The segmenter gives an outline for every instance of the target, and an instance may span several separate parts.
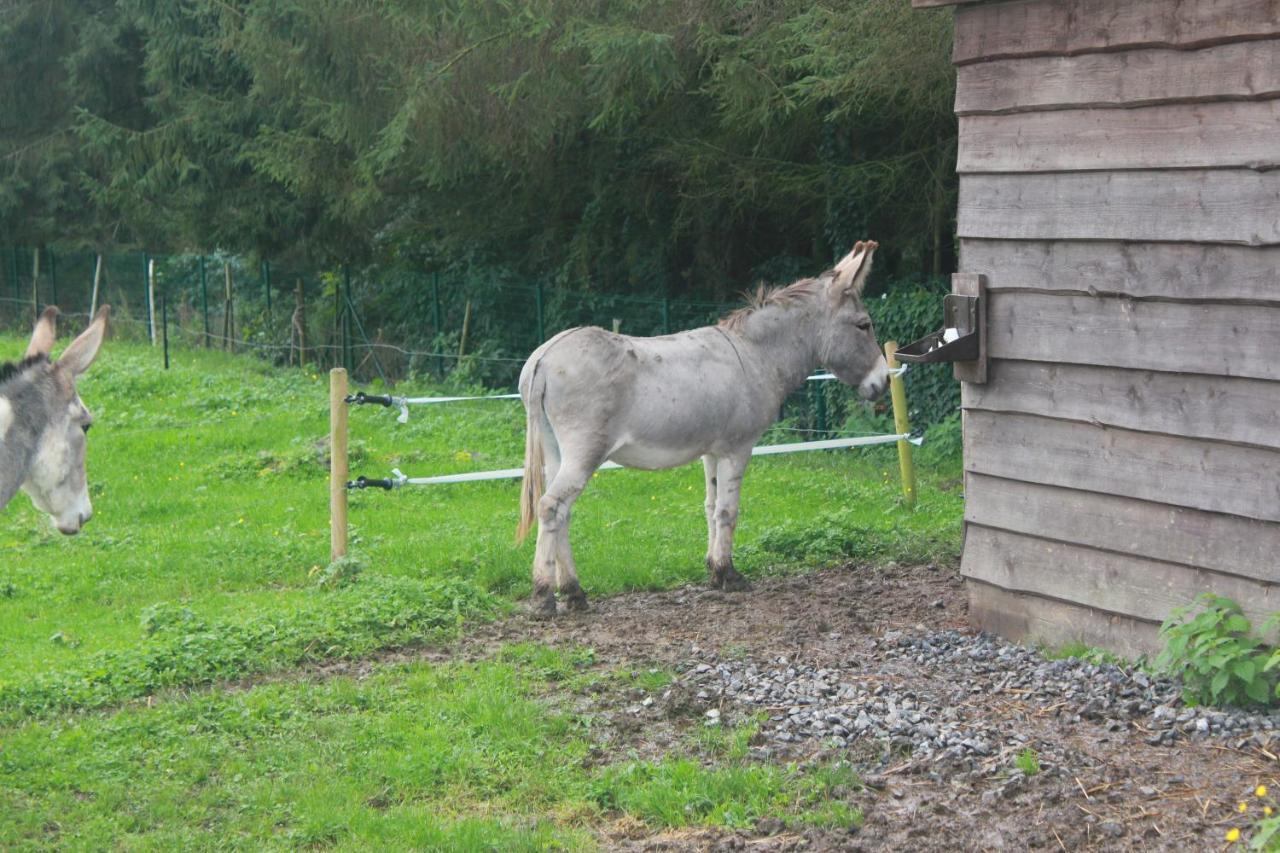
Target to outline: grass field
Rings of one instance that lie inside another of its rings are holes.
[[[655,824],[726,823],[777,813],[796,821],[852,821],[822,805],[821,791],[842,773],[751,765],[729,745],[690,744],[690,753],[661,763],[585,770],[577,758],[590,736],[574,713],[544,706],[548,670],[607,679],[547,650],[527,649],[481,664],[386,666],[369,680],[280,681],[243,690],[217,687],[222,682],[318,660],[438,641],[507,610],[528,593],[532,545],[513,546],[518,483],[503,481],[352,495],[352,563],[327,566],[327,375],[271,367],[253,358],[180,350],[167,373],[150,347],[111,341],[80,389],[96,418],[88,460],[96,516],[80,536],[65,539],[20,495],[0,516],[0,848],[49,845],[153,848],[235,846],[591,847],[591,826],[605,814],[626,814]],[[868,562],[950,559],[958,553],[962,502],[954,459],[925,460],[918,510],[904,513],[892,449],[765,457],[754,461],[744,484],[737,562],[749,577],[849,558]],[[701,581],[704,544],[701,466],[662,472],[602,472],[579,501],[572,532],[583,585],[594,596]],[[393,466],[413,475],[518,466],[523,446],[523,417],[518,402],[479,402],[415,409],[407,426],[377,407],[352,410],[352,472],[385,477]],[[24,342],[0,337],[0,357],[16,357]],[[704,810],[670,806],[689,801],[729,804]],[[538,668],[521,666],[522,657],[550,655]]]

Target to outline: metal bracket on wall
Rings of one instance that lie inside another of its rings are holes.
[[[976,354],[971,360],[957,361],[954,366],[954,375],[957,380],[981,384],[987,382],[987,297],[985,283],[985,276],[975,273],[957,273],[952,275],[952,287],[953,295],[972,298],[971,327],[976,334]]]
[[[944,328],[911,343],[897,351],[896,357],[903,362],[926,363],[953,362],[957,380],[979,383],[986,382],[986,363],[985,282],[981,274],[959,273],[952,276],[953,293],[944,297]]]

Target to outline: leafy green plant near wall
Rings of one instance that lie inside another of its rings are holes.
[[[1191,704],[1255,707],[1273,705],[1280,696],[1280,650],[1267,643],[1265,637],[1280,624],[1280,613],[1274,614],[1257,632],[1236,601],[1213,594],[1206,594],[1196,599],[1201,608],[1194,616],[1189,615],[1193,607],[1176,608],[1161,627],[1160,634],[1166,644],[1156,662],[1156,667],[1179,678],[1183,681],[1184,700]]]

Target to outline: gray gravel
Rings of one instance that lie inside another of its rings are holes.
[[[988,712],[992,703],[1015,703],[1023,718],[1049,715],[1059,723],[1099,722],[1110,732],[1138,730],[1150,745],[1170,745],[1184,738],[1218,738],[1240,749],[1251,742],[1263,746],[1280,726],[1280,716],[1184,707],[1177,683],[1138,669],[1091,663],[1078,659],[1046,660],[1036,650],[1007,643],[989,634],[888,631],[878,638],[862,640],[844,665],[817,667],[781,656],[767,661],[725,659],[694,645],[690,660],[664,700],[681,691],[704,709],[705,725],[717,725],[760,712],[768,716],[761,729],[766,742],[775,746],[815,743],[838,749],[864,742],[879,744],[887,757],[909,758],[917,766],[935,763],[994,769],[1007,775],[1013,755],[1028,747],[1035,749],[1044,768],[1053,766],[1054,744],[1034,743],[1029,734]]]

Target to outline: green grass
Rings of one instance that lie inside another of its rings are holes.
[[[145,638],[139,623],[145,609],[162,601],[187,607],[204,620],[234,623],[255,617],[289,621],[295,612],[325,606],[325,592],[313,581],[328,561],[327,455],[327,376],[271,367],[255,359],[200,351],[178,351],[169,372],[160,371],[158,352],[148,347],[111,341],[80,389],[97,418],[88,459],[96,516],[79,537],[63,538],[21,495],[0,516],[0,691],[33,675],[82,666],[98,652],[136,648]],[[926,472],[916,513],[902,511],[892,449],[875,452],[829,452],[755,459],[745,481],[738,540],[739,564],[750,576],[838,559],[918,561],[952,557],[959,551],[961,494],[939,491]],[[367,574],[432,584],[449,580],[474,587],[478,594],[512,600],[528,594],[532,544],[513,546],[518,482],[502,481],[351,495],[352,550]],[[702,580],[705,543],[700,465],[663,472],[602,471],[576,505],[573,535],[583,586],[595,596]],[[403,427],[381,408],[352,409],[352,472],[384,477],[393,466],[419,474],[518,466],[522,455],[523,427],[520,405],[507,401],[415,408]],[[0,340],[0,353],[18,354],[21,343]]]
[[[245,690],[220,690],[103,715],[28,724],[6,731],[0,756],[0,840],[7,845],[180,849],[318,846],[341,848],[500,849],[588,848],[594,845],[588,826],[624,814],[660,827],[748,825],[769,816],[793,825],[851,827],[861,816],[844,800],[859,784],[847,765],[824,765],[806,770],[752,763],[727,750],[716,764],[681,756],[658,763],[630,762],[588,771],[589,720],[557,709],[543,699],[547,670],[568,674],[587,664],[581,654],[541,651],[543,667],[533,673],[510,662],[395,665],[362,680],[345,677],[264,684]],[[530,650],[513,648],[499,656],[523,659]]]
[[[1023,774],[1029,777],[1038,774],[1041,768],[1037,752],[1030,748],[1025,748],[1016,755],[1014,761],[1015,767],[1023,772]]]
[[[299,678],[291,669],[301,663],[365,657],[379,650],[439,641],[508,610],[528,592],[532,545],[513,546],[518,484],[515,480],[352,495],[352,562],[328,567],[327,376],[273,368],[253,358],[178,350],[167,373],[152,348],[112,340],[80,389],[97,420],[88,455],[96,517],[79,537],[64,538],[20,495],[0,517],[0,848],[415,847],[425,849],[591,848],[600,822],[625,814],[658,826],[743,825],[765,815],[796,825],[845,827],[860,819],[841,795],[852,784],[847,767],[783,768],[748,761],[749,730],[702,730],[668,759],[583,769],[591,722],[559,708],[555,697],[602,677],[618,689],[661,690],[673,676],[655,668],[596,673],[589,648],[563,653],[530,644],[508,647],[491,660],[470,665],[376,667],[368,680]],[[739,566],[749,575],[791,571],[843,559],[871,562],[953,559],[959,552],[961,503],[955,459],[925,462],[917,511],[902,508],[893,449],[757,458],[746,477],[739,529]],[[703,579],[702,472],[697,465],[666,472],[602,472],[575,510],[574,541],[584,587],[595,596]],[[382,409],[352,410],[352,472],[384,477],[395,466],[412,475],[517,466],[524,446],[519,404],[482,402],[416,409],[406,426]],[[270,671],[285,679],[244,689],[227,685]],[[0,357],[18,356],[24,343],[0,337]]]

